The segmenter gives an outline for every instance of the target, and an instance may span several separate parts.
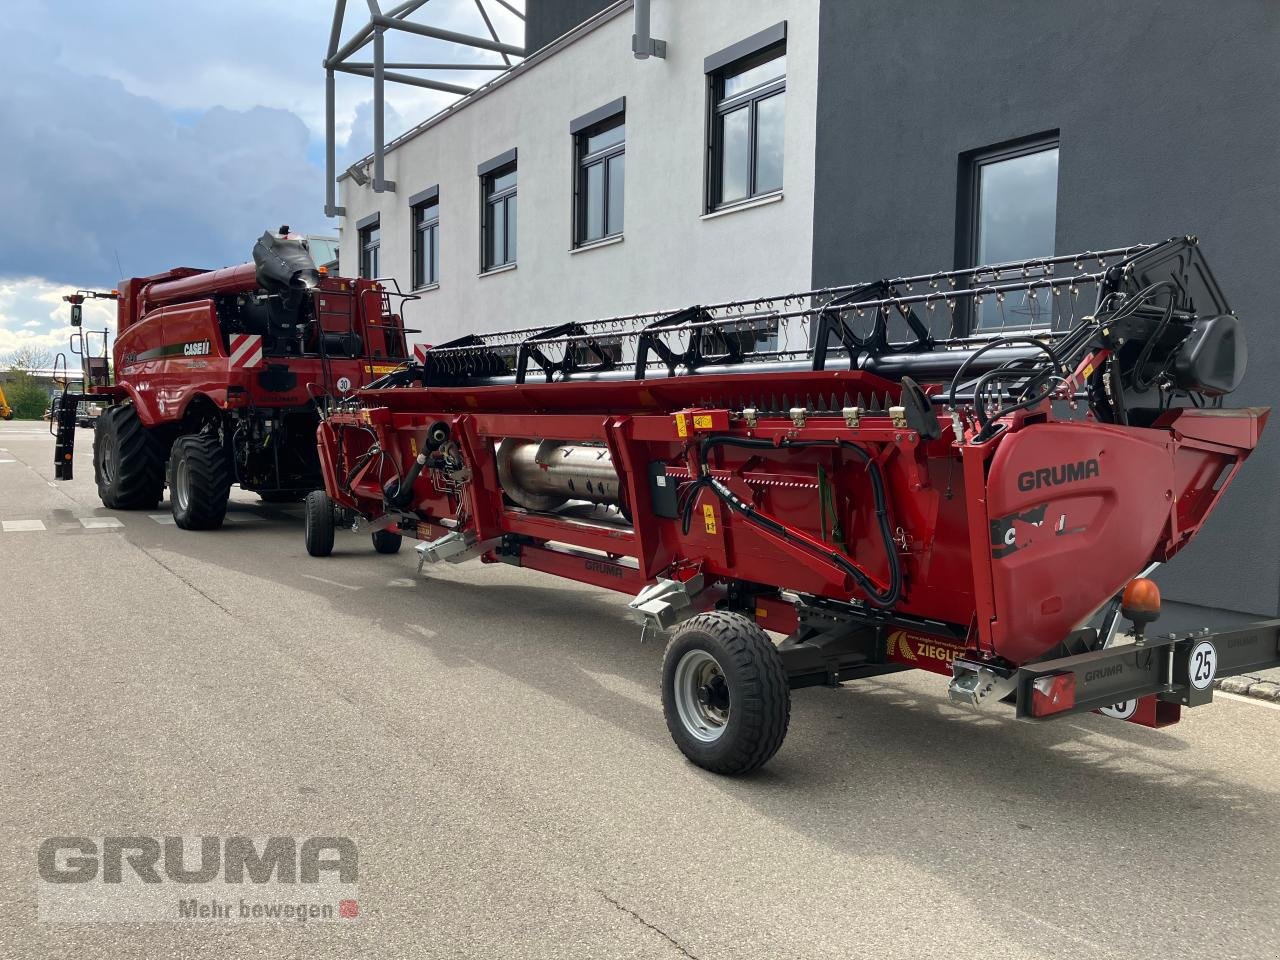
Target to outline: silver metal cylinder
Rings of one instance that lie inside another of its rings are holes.
[[[610,505],[620,505],[619,479],[607,448],[569,441],[504,438],[497,448],[497,465],[503,492],[517,504],[533,510],[553,510],[572,499]]]

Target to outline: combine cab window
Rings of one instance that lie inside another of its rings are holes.
[[[483,224],[482,269],[486,271],[516,263],[517,237],[517,169],[514,161],[487,173],[482,177],[483,195]]]
[[[360,260],[360,276],[364,278],[373,279],[378,277],[380,273],[380,225],[376,222],[359,230]]]
[[[438,199],[433,199],[416,205],[412,208],[413,222],[413,285],[415,289],[430,286],[439,283],[439,208]]]
[[[576,152],[578,160],[576,175],[575,244],[581,245],[621,234],[623,229],[623,198],[624,194],[625,134],[624,116],[620,114],[583,130],[576,135]]]
[[[744,57],[710,73],[712,112],[711,118],[709,208],[713,210],[781,190],[783,183],[783,164],[786,68],[785,41]]]
[[[962,234],[959,266],[977,266],[1052,256],[1055,249],[1056,209],[1059,149],[1056,134],[962,155]],[[973,309],[974,332],[990,332],[1002,329],[1048,325],[1052,318],[1049,311],[1033,310],[1019,298],[1006,297],[1002,305],[989,296]]]

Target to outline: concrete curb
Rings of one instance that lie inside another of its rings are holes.
[[[1215,688],[1224,692],[1272,702],[1280,703],[1280,683],[1273,682],[1256,677],[1243,675],[1221,679],[1214,682]]]

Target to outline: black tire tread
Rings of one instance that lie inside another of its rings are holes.
[[[394,530],[383,529],[372,533],[372,541],[375,551],[380,554],[395,554],[400,551],[404,536]]]
[[[158,439],[141,421],[131,403],[108,408],[102,413],[95,424],[93,455],[96,481],[100,498],[105,506],[111,509],[128,510],[154,509],[161,499],[165,483],[165,461],[163,449]],[[100,467],[103,446],[108,443],[115,446],[114,468],[115,476],[114,483],[107,484]]]
[[[712,772],[731,775],[748,773],[759,768],[775,754],[784,741],[789,724],[790,690],[785,667],[775,645],[756,623],[743,615],[727,611],[716,610],[700,614],[680,624],[664,655],[662,669],[665,720],[673,739],[689,759]],[[742,723],[726,752],[714,759],[690,753],[685,747],[682,726],[674,706],[668,706],[667,676],[673,651],[683,652],[680,641],[692,632],[701,632],[712,637],[724,647],[746,689],[746,699],[740,697],[736,708]]]
[[[171,506],[176,526],[188,530],[212,530],[221,528],[225,518],[232,480],[230,463],[220,440],[214,435],[201,434],[181,436],[175,441],[170,455],[169,476]],[[186,459],[189,464],[188,474],[191,480],[191,496],[186,514],[179,509],[173,481],[176,475],[176,467],[180,459]]]
[[[324,490],[314,490],[305,497],[305,526],[304,539],[308,554],[313,557],[326,557],[331,555],[335,539],[335,524],[332,501]]]

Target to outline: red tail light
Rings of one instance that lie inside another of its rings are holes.
[[[1040,677],[1033,681],[1029,711],[1032,716],[1044,717],[1068,710],[1075,706],[1076,678],[1075,673],[1058,673]]]

